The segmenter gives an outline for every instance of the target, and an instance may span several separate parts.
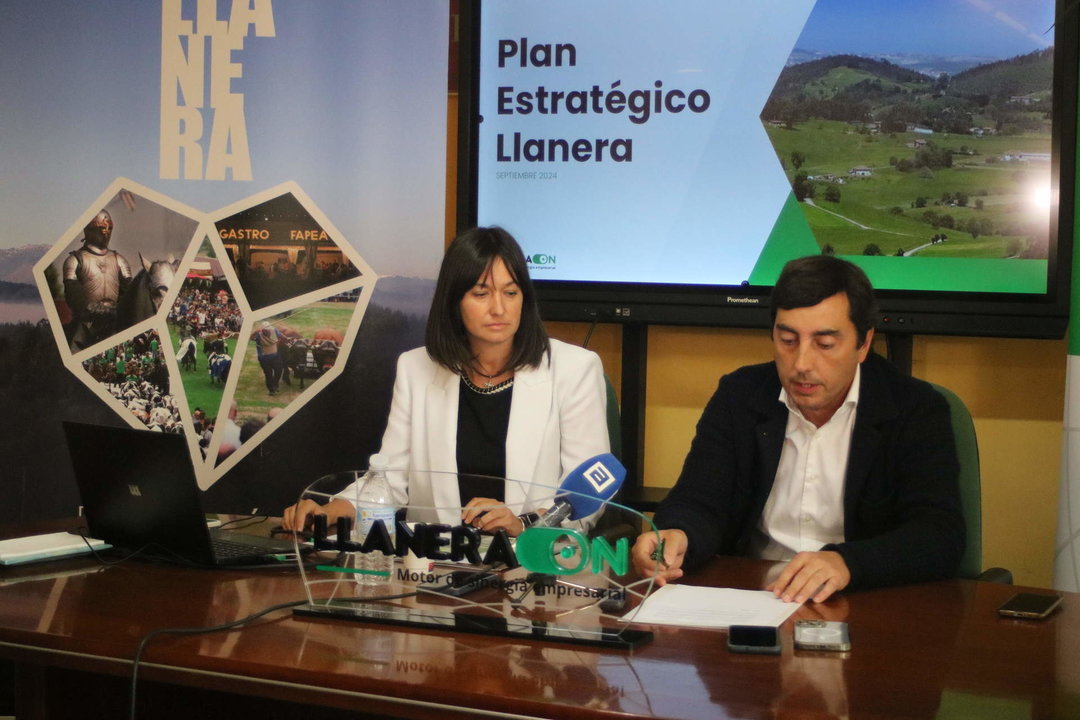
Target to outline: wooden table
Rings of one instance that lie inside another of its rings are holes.
[[[1041,622],[1002,619],[994,611],[1017,588],[970,581],[950,581],[855,594],[799,613],[849,621],[854,649],[846,655],[793,651],[790,621],[784,629],[781,656],[729,655],[723,632],[655,626],[655,641],[633,652],[546,644],[542,642],[295,617],[287,611],[279,611],[241,630],[194,636],[165,636],[151,643],[140,672],[139,717],[353,718],[358,717],[605,717],[725,718],[819,717],[926,718],[941,717],[1080,718],[1080,595],[1069,594],[1057,614]],[[304,597],[296,575],[289,570],[211,571],[134,562],[102,569],[90,558],[0,569],[0,656],[18,663],[18,718],[125,718],[132,656],[141,637],[155,628],[210,625],[232,620],[274,604]],[[773,565],[744,559],[717,558],[707,569],[684,578],[690,584],[759,588]]]

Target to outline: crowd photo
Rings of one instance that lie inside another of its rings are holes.
[[[204,457],[207,455],[222,409],[224,389],[232,366],[236,339],[243,321],[243,316],[227,282],[222,276],[214,274],[206,276],[191,273],[185,280],[176,300],[169,310],[167,321],[174,346],[187,403],[192,415],[194,432],[199,438],[199,445]]]
[[[160,339],[156,331],[146,331],[83,362],[83,366],[91,376],[105,387],[108,393],[149,429],[163,432],[182,433],[183,429],[176,399],[170,392],[168,372],[163,359]]]

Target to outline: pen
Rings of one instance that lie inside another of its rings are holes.
[[[653,560],[659,563],[660,566],[666,569],[668,565],[664,557],[664,541],[660,540],[652,555]]]

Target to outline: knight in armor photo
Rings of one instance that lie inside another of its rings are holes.
[[[129,264],[123,256],[108,247],[113,231],[113,220],[108,211],[102,209],[84,228],[83,247],[70,253],[63,263],[63,276],[65,299],[72,313],[72,320],[66,329],[71,352],[86,348],[108,337],[117,330],[117,306],[120,296],[131,281],[132,275]]]

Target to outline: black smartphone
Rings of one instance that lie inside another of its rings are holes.
[[[1020,592],[1014,595],[998,608],[998,613],[1003,616],[1014,618],[1033,619],[1044,619],[1058,607],[1062,600],[1062,596],[1054,594]]]
[[[779,628],[771,626],[733,625],[729,627],[727,643],[729,651],[739,653],[766,654],[780,654]]]
[[[417,590],[455,597],[459,597],[480,589],[497,585],[499,581],[498,575],[493,572],[478,570],[456,570],[440,578],[436,583],[421,585]]]

